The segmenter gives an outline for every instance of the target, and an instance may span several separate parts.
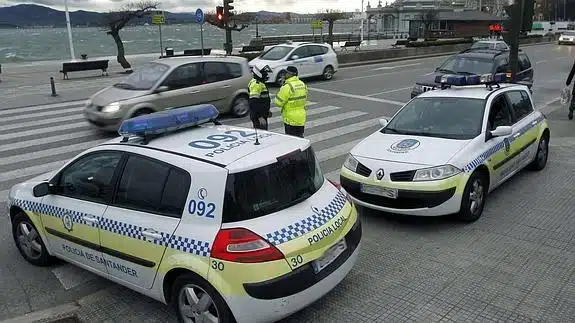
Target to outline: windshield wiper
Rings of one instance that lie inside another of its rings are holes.
[[[117,83],[113,85],[114,87],[126,89],[134,89],[134,86],[130,84],[126,83]]]

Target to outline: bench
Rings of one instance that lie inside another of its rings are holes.
[[[347,48],[350,47],[355,47],[354,51],[357,51],[359,48],[361,44],[361,41],[346,41],[344,45],[340,48],[342,48],[342,51],[347,51]]]
[[[92,60],[88,61],[66,62],[63,63],[62,70],[59,72],[64,74],[64,79],[68,79],[68,73],[71,72],[85,71],[94,70],[102,70],[102,75],[108,75],[107,68],[108,70],[109,60]]]
[[[262,45],[260,46],[243,46],[241,50],[240,49],[240,53],[253,52],[260,52],[264,50],[264,46]]]
[[[198,56],[202,55],[202,49],[188,49],[184,50],[184,56]],[[203,55],[210,55],[212,49],[210,48],[204,48],[203,51]]]
[[[397,48],[397,46],[404,46],[408,44],[410,42],[407,40],[397,40],[395,44],[392,45],[392,48]]]

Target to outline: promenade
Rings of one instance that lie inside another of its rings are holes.
[[[534,98],[536,105],[549,119],[551,130],[550,153],[547,168],[540,172],[524,171],[491,194],[483,218],[472,224],[456,223],[446,218],[410,218],[360,210],[365,233],[358,264],[342,284],[315,304],[282,322],[574,322],[575,316],[575,219],[572,215],[575,177],[575,121],[568,121],[566,106],[558,104],[558,97],[574,58],[572,48],[546,44],[524,48],[535,68]],[[109,77],[72,75],[70,81],[58,81],[59,97],[51,98],[49,84],[42,73],[58,76],[54,65],[30,63],[29,67],[21,67],[22,75],[12,71],[17,66],[9,66],[0,85],[0,96],[11,91],[12,95],[0,101],[0,208],[5,209],[7,192],[12,185],[58,167],[80,151],[111,138],[90,128],[81,114],[83,100],[99,89],[120,79],[121,75],[110,73]],[[306,133],[328,178],[338,180],[339,169],[353,146],[378,128],[377,118],[391,116],[407,101],[414,81],[430,73],[445,57],[421,59],[344,68],[330,81],[310,81]],[[24,261],[14,246],[7,217],[0,218],[0,321],[37,311],[50,310],[37,315],[44,317],[57,313],[64,315],[71,313],[83,322],[174,322],[170,308],[64,262],[48,268],[33,267]],[[279,112],[275,109],[270,124],[272,131],[283,132]],[[249,119],[226,119],[223,124],[250,126]],[[150,59],[144,56],[131,58],[134,67]]]

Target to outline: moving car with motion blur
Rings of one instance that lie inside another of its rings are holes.
[[[309,140],[266,131],[219,125],[216,120],[218,113],[214,105],[201,105],[144,115],[124,121],[119,130],[121,136],[82,152],[57,170],[14,186],[9,193],[9,210],[15,244],[24,258],[33,265],[50,265],[55,256],[157,300],[171,305],[181,322],[259,323],[277,321],[313,303],[338,285],[354,266],[360,249],[362,230],[357,211],[343,191],[324,177]]]
[[[230,113],[237,117],[242,117],[247,115],[249,111],[249,94],[247,88],[251,77],[251,73],[245,58],[234,56],[206,56],[200,57],[182,56],[162,58],[146,64],[136,70],[129,76],[123,80],[94,94],[88,101],[84,109],[85,119],[94,127],[101,130],[117,132],[123,120],[168,109],[198,104],[213,104],[220,113]]]
[[[575,30],[566,30],[568,31],[563,31],[558,40],[558,44],[561,45],[574,45],[575,43]]]
[[[479,75],[491,73],[506,73],[507,80],[511,80],[511,70],[509,62],[509,51],[505,50],[481,49],[468,49],[450,57],[445,61],[431,73],[416,81],[416,83],[411,92],[411,99],[422,93],[440,88],[440,84],[436,82],[438,76],[449,74],[466,76],[471,75]],[[531,90],[534,80],[534,70],[531,62],[527,54],[520,50],[518,55],[519,59],[519,70],[517,76],[517,82],[527,85]]]
[[[256,66],[261,69],[268,65],[271,69],[268,82],[281,85],[285,76],[287,67],[291,65],[296,67],[299,73],[298,78],[321,77],[325,80],[331,80],[339,68],[337,55],[333,49],[329,44],[302,42],[288,42],[283,44],[273,46],[266,50],[259,56],[249,62],[249,66]]]
[[[470,222],[477,220],[482,214],[488,194],[524,168],[542,170],[547,164],[550,132],[546,117],[539,110],[535,110],[530,91],[525,85],[505,84],[505,74],[488,74],[479,76],[447,75],[437,76],[437,83],[442,85],[440,89],[426,92],[411,100],[389,120],[379,120],[382,128],[357,144],[351,151],[341,170],[340,183],[356,204],[371,209],[393,213],[420,216],[435,216],[455,214],[460,220]]]

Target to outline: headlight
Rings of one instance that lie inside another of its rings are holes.
[[[106,113],[112,113],[116,112],[120,109],[120,105],[118,102],[114,102],[102,108],[101,112]]]
[[[429,181],[440,180],[448,178],[458,174],[462,171],[461,170],[451,165],[444,165],[440,166],[417,170],[414,176],[413,181]]]
[[[350,153],[343,165],[345,167],[350,170],[354,172],[356,172],[357,167],[359,163]]]

